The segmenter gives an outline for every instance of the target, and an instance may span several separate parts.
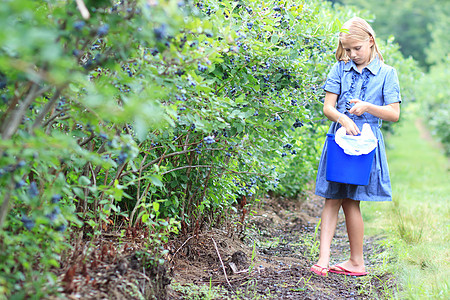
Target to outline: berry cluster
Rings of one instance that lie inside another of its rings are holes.
[[[39,194],[39,193],[36,182],[34,180],[30,185],[28,191],[28,196],[29,194],[30,198],[34,198],[38,196]]]
[[[195,151],[197,154],[201,154],[202,153],[201,149],[203,145],[202,143],[199,143],[195,149]]]
[[[128,154],[125,152],[123,151],[122,150],[117,158],[117,163],[120,165],[124,164],[127,158],[128,158]]]
[[[300,121],[298,119],[294,122],[293,126],[294,128],[298,128],[303,126],[304,124]]]
[[[54,222],[57,218],[61,211],[59,207],[55,207],[52,211],[51,213],[47,214],[46,215],[47,218],[52,222]]]
[[[208,69],[207,67],[203,65],[199,62],[198,65],[198,71],[203,72],[204,72]]]
[[[22,221],[24,225],[27,230],[31,230],[35,225],[35,221],[29,218],[25,215],[23,215],[21,221]]]
[[[26,165],[25,161],[24,160],[20,160],[17,164],[11,164],[2,168],[0,168],[0,177],[8,173],[12,173],[13,172],[17,169],[22,167]],[[24,185],[23,183],[22,187]]]
[[[51,203],[54,204],[58,203],[62,198],[62,196],[58,194],[54,194],[56,195],[53,195],[51,199]]]
[[[97,35],[100,37],[106,36],[108,34],[109,30],[109,25],[107,24],[103,24],[105,25],[100,26],[97,31]]]
[[[206,143],[207,144],[209,145],[214,143],[215,141],[214,137],[212,136],[208,136],[203,139]]]
[[[346,110],[349,111],[352,107],[352,103],[351,105],[350,101],[346,101]]]

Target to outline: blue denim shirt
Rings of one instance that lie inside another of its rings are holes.
[[[339,61],[333,65],[323,86],[324,90],[339,95],[336,108],[340,113],[346,113],[346,102],[354,99],[358,99],[369,102],[373,104],[381,106],[397,102],[401,102],[400,88],[397,74],[394,68],[383,63],[377,56],[373,61],[360,72],[354,62],[350,60],[349,62]],[[365,121],[373,124],[378,122],[378,118],[368,113],[359,116],[347,114],[355,121]]]

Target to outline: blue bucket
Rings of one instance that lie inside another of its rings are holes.
[[[335,134],[327,134],[327,149],[326,172],[326,180],[336,182],[357,185],[368,185],[374,156],[376,148],[367,154],[356,156],[346,154],[342,148],[335,142]]]

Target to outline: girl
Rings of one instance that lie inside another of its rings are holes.
[[[348,135],[358,135],[364,123],[369,123],[378,141],[370,177],[370,183],[366,186],[362,186],[332,182],[326,180],[326,171],[327,143],[325,142],[318,170],[315,194],[326,198],[321,218],[320,249],[319,259],[316,264],[311,267],[311,271],[321,276],[327,276],[329,272],[357,276],[366,275],[363,254],[363,238],[364,232],[362,215],[360,209],[360,201],[391,201],[391,188],[383,138],[380,130],[381,120],[397,122],[399,118],[401,101],[398,78],[395,69],[383,63],[383,59],[375,40],[375,33],[369,24],[363,19],[356,17],[344,23],[343,30],[340,34],[336,54],[337,63],[333,66],[328,75],[324,88],[326,92],[323,111],[327,118],[334,122],[330,126],[329,133],[333,133],[340,126],[344,127]],[[350,259],[330,267],[330,247],[337,223],[339,208],[343,207],[350,246]]]

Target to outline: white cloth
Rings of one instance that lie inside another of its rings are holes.
[[[335,134],[335,142],[343,149],[346,154],[351,155],[356,155],[356,156],[370,153],[373,150],[377,147],[378,141],[373,132],[369,124],[365,123],[362,127],[361,134],[357,136],[346,135],[346,131],[344,127],[338,129]]]

